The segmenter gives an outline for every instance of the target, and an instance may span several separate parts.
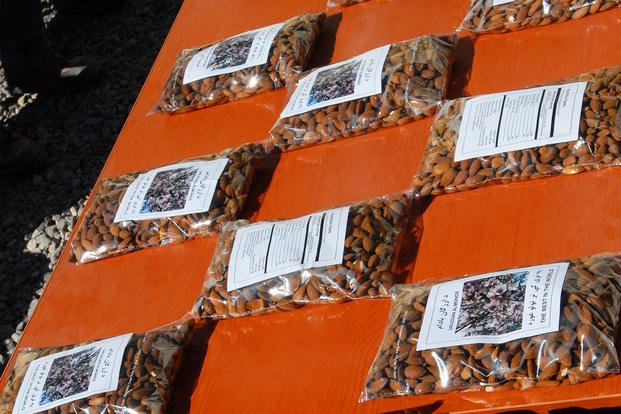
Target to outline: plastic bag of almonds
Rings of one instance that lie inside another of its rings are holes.
[[[19,350],[12,370],[8,376],[0,401],[0,412],[18,414],[47,413],[117,413],[121,414],[163,413],[171,396],[171,388],[183,355],[183,348],[189,340],[194,320],[190,319],[141,334],[128,334],[82,344],[44,348],[33,348]]]
[[[80,264],[147,247],[181,242],[192,238],[212,235],[218,231],[223,222],[236,219],[244,207],[254,176],[254,161],[263,154],[263,146],[256,144],[247,144],[236,148],[146,171],[137,172],[103,180],[87,210],[71,244],[76,259]]]
[[[558,22],[578,19],[590,14],[610,9],[619,6],[620,0],[569,0],[565,1],[545,0],[473,0],[461,28],[470,31],[480,33],[495,33],[519,30],[524,28],[542,26]]]
[[[310,59],[325,17],[324,13],[299,15],[281,23],[243,33],[210,45],[182,50],[162,92],[160,99],[153,112],[176,113],[199,109],[255,95],[285,86],[292,76],[305,69]]]
[[[288,102],[270,133],[274,145],[282,149],[295,149],[364,133],[381,128],[406,123],[433,114],[436,105],[445,95],[449,79],[449,71],[454,58],[454,40],[428,35],[378,48],[345,61],[310,71],[290,86]]]
[[[369,0],[328,0],[327,5],[328,8],[332,7],[343,6],[347,6],[354,5],[359,3],[363,3]]]
[[[410,197],[408,193],[399,193],[307,215],[295,219],[253,223],[246,221],[228,222],[224,227],[211,263],[203,290],[196,302],[193,311],[195,317],[223,318],[240,316],[278,309],[287,310],[311,303],[326,303],[350,299],[386,296],[393,283],[392,262],[395,241],[400,231],[401,219],[407,218],[406,210]]]
[[[621,65],[600,69],[571,79],[560,84],[468,98],[461,98],[443,103],[437,111],[420,169],[413,181],[415,196],[433,195],[478,187],[491,182],[504,182],[560,174],[573,174],[600,167],[621,164],[621,114],[618,110],[621,96]]]
[[[449,391],[454,389],[547,387],[562,384],[573,384],[619,372],[619,363],[613,339],[618,328],[621,299],[621,253],[607,253],[570,261],[508,270],[436,283],[430,282],[395,286],[391,291],[393,302],[383,340],[375,360],[369,372],[362,399],[366,400],[390,396]]]

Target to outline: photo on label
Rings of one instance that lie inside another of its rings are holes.
[[[158,172],[151,183],[149,188],[144,197],[140,211],[141,214],[170,211],[182,209],[185,207],[186,201],[192,182],[198,171],[198,167],[193,166]]]
[[[256,33],[252,32],[253,33],[246,33],[220,42],[215,48],[209,62],[206,66],[205,70],[214,70],[223,69],[240,65],[245,64],[248,58]]]
[[[487,278],[474,280],[464,283],[461,295],[461,305],[455,333],[460,333],[464,336],[483,335],[500,335],[510,333],[522,329],[522,323],[526,285],[528,277],[528,272],[517,272],[493,276]]]
[[[350,95],[355,92],[355,84],[358,72],[362,62],[361,60],[356,60],[337,67],[326,70],[318,74],[308,97],[307,105],[311,105],[322,102]]]
[[[47,404],[88,390],[94,369],[101,350],[100,347],[93,352],[93,348],[89,348],[74,354],[71,354],[57,358],[53,361],[42,391],[39,405]]]

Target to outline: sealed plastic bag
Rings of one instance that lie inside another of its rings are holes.
[[[435,106],[445,95],[449,79],[449,72],[454,56],[454,41],[429,35],[377,48],[345,61],[310,71],[289,86],[289,96],[287,104],[270,133],[274,145],[283,149],[295,149],[364,133],[380,128],[406,123],[433,114]]]
[[[433,195],[478,187],[493,182],[504,182],[560,174],[573,174],[604,166],[621,165],[621,114],[618,110],[621,96],[621,65],[603,68],[553,85],[468,98],[461,98],[443,103],[438,109],[419,171],[413,182],[415,196]]]
[[[573,384],[619,372],[619,363],[614,341],[619,325],[619,314],[621,303],[621,253],[607,253],[570,261],[515,269],[441,282],[424,282],[408,285],[396,285],[391,291],[393,302],[383,340],[375,360],[369,372],[362,399],[487,387],[520,388],[554,386],[561,384]]]
[[[328,0],[327,5],[327,7],[348,6],[368,1],[369,0]]]
[[[114,413],[121,414],[164,413],[171,396],[171,389],[183,355],[183,348],[189,340],[194,320],[190,319],[141,334],[128,334],[82,344],[44,348],[33,348],[19,350],[12,370],[8,376],[0,401],[0,412],[17,414],[46,413]]]
[[[183,112],[215,105],[255,95],[285,86],[290,81],[291,77],[305,69],[310,59],[325,17],[324,13],[299,15],[281,23],[243,33],[210,45],[183,50],[174,66],[163,90],[159,102],[154,110],[169,113]]]
[[[240,316],[277,309],[286,310],[310,303],[332,302],[348,299],[385,296],[394,282],[391,267],[395,240],[400,231],[400,221],[408,204],[409,196],[404,192],[312,214],[295,219],[253,223],[246,221],[231,222],[224,226],[208,272],[204,288],[194,307],[193,314],[197,317],[223,318]]]
[[[479,33],[493,33],[513,31],[525,28],[541,26],[573,19],[578,19],[590,14],[607,10],[619,6],[620,0],[570,0],[566,1],[546,0],[472,0],[470,8],[461,27],[466,30]]]
[[[213,235],[223,222],[236,219],[243,208],[254,177],[254,161],[264,152],[261,145],[248,144],[225,150],[219,153],[188,160],[152,170],[133,173],[104,180],[95,194],[71,243],[77,262],[84,263],[147,247],[181,242],[191,238]]]

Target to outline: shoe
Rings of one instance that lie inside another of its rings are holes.
[[[28,138],[12,133],[3,128],[0,131],[0,176],[9,176],[13,175],[30,176],[40,171],[45,167],[46,163],[41,146]]]
[[[26,60],[17,63],[11,62],[4,63],[5,77],[10,88],[18,88],[25,92],[40,92],[54,94],[82,88],[94,79],[99,71],[99,65],[82,58],[65,59],[48,48],[43,50]]]

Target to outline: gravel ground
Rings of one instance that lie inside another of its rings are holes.
[[[105,69],[100,79],[82,91],[53,96],[33,94],[10,94],[0,70],[0,122],[13,131],[42,144],[47,161],[46,168],[34,175],[15,177],[0,177],[1,225],[0,240],[0,371],[4,367],[32,312],[91,189],[125,120],[183,0],[126,0],[121,9],[97,17],[77,18],[56,13],[47,0],[43,0],[45,17],[52,42],[67,56],[88,56],[97,59]]]

